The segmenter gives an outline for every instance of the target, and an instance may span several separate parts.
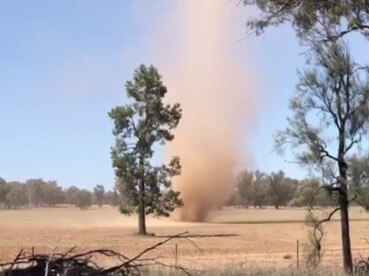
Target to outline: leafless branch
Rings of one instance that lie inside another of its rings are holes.
[[[4,263],[0,264],[0,267],[3,268],[3,275],[10,275],[23,272],[27,275],[34,275],[33,273],[48,275],[50,276],[63,275],[67,272],[76,275],[133,275],[141,275],[140,269],[144,267],[155,266],[169,267],[188,275],[192,275],[184,267],[168,265],[158,260],[163,258],[159,257],[142,258],[144,255],[153,250],[176,238],[182,237],[188,232],[184,232],[170,237],[143,250],[135,256],[131,258],[120,253],[109,249],[98,249],[72,255],[70,254],[75,250],[75,246],[65,253],[54,253],[59,243],[60,239],[52,250],[49,256],[45,255],[36,255],[33,253],[28,253],[21,250],[12,262]],[[91,260],[95,255],[100,255],[117,258],[120,264],[109,268],[99,266],[97,263]],[[20,264],[25,268],[17,268]]]
[[[45,276],[48,276],[49,268],[49,264],[51,261],[53,257],[54,252],[57,248],[60,242],[61,238],[60,236],[56,243],[54,247],[51,251],[50,254],[48,261],[46,263],[45,272]]]
[[[321,241],[324,235],[324,233],[321,227],[322,224],[327,222],[330,221],[334,214],[341,209],[340,207],[336,207],[326,218],[321,220],[317,223],[314,225],[314,229],[313,232],[317,247],[318,253],[318,262],[320,262],[321,258]],[[319,231],[319,235],[318,233]]]

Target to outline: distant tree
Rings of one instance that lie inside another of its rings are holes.
[[[180,171],[179,157],[173,158],[168,165],[153,167],[151,160],[154,154],[153,146],[156,142],[162,144],[175,138],[171,132],[177,125],[181,117],[180,104],[166,105],[162,102],[167,91],[156,68],[152,66],[148,67],[141,65],[134,73],[133,80],[126,83],[127,98],[134,100],[131,104],[120,106],[113,108],[109,114],[114,123],[113,133],[116,137],[116,143],[111,152],[113,164],[118,179],[122,179],[119,183],[123,183],[124,187],[117,187],[118,191],[124,194],[127,200],[120,206],[123,213],[130,214],[136,210],[138,214],[138,234],[147,235],[145,215],[152,213],[159,216],[167,216],[177,207],[183,204],[179,197],[179,192],[171,190],[171,177],[178,175]]]
[[[367,156],[360,157],[354,156],[350,161],[349,171],[350,181],[350,187],[351,193],[356,195],[356,202],[366,210],[369,211],[369,157]]]
[[[10,208],[20,208],[25,206],[28,202],[26,195],[25,188],[21,183],[15,182],[10,182],[12,183],[8,183],[10,189],[6,196],[6,201]]]
[[[92,204],[92,194],[90,191],[83,189],[81,190],[80,190],[76,193],[75,204],[78,207],[82,210],[88,209]]]
[[[369,122],[369,84],[368,67],[358,65],[352,58],[346,45],[338,42],[334,42],[314,47],[314,55],[310,63],[316,67],[301,73],[295,97],[291,100],[290,106],[294,116],[288,119],[289,125],[286,130],[278,133],[276,137],[277,147],[282,150],[287,144],[294,150],[298,162],[323,172],[323,186],[329,193],[338,195],[339,206],[333,212],[341,211],[341,225],[343,252],[343,264],[345,271],[351,273],[353,268],[351,249],[349,219],[348,207],[349,203],[348,190],[348,174],[350,153],[356,152],[360,148],[363,137],[367,134]]]
[[[254,181],[251,192],[253,205],[256,209],[256,207],[262,208],[269,203],[269,190],[270,188],[269,179],[266,174],[259,171],[255,171],[254,176]]]
[[[298,182],[297,180],[293,180],[289,178],[286,177],[284,172],[282,171],[277,171],[279,172],[273,173],[269,176],[270,182],[270,196],[271,202],[277,210],[280,206],[287,206],[288,202],[292,199],[297,188]]]
[[[97,204],[100,208],[103,204],[105,193],[105,189],[103,185],[96,185],[94,188],[94,194],[96,201]]]
[[[43,179],[30,179],[25,181],[25,189],[26,195],[28,202],[29,207],[36,206],[40,206],[38,205],[42,204],[42,199],[43,201],[41,190],[42,190],[42,186],[46,184],[45,183]]]
[[[0,177],[0,206],[4,206],[2,207],[5,208],[6,198],[6,196],[8,192],[7,184],[6,180]]]
[[[369,39],[369,5],[368,1],[356,0],[334,0],[281,0],[243,0],[243,4],[255,6],[261,11],[259,18],[249,20],[248,23],[249,28],[259,34],[263,32],[266,27],[273,26],[277,26],[286,22],[291,24],[299,37],[303,39],[315,39],[315,41],[333,41],[352,32],[357,32]]]
[[[72,186],[65,190],[66,203],[72,205],[76,205],[77,203],[77,194],[80,190],[76,186]]]
[[[105,193],[104,202],[105,204],[110,205],[114,207],[118,206],[119,204],[119,196],[116,190],[116,189],[111,190],[113,191],[109,191]]]
[[[41,188],[41,196],[43,200],[43,204],[50,207],[55,205],[64,203],[65,201],[65,195],[61,187],[57,185],[57,181],[47,181]]]
[[[110,205],[114,207],[118,206],[119,204],[119,196],[116,189],[113,189],[111,200],[111,201]]]
[[[251,205],[253,198],[252,200],[253,194],[252,196],[254,181],[254,174],[248,171],[244,171],[239,174],[237,184],[237,189],[238,195],[241,201],[243,206],[247,209],[250,203]]]
[[[0,177],[0,185],[3,186],[1,185],[6,185],[7,183],[7,182],[4,178]]]
[[[319,179],[315,178],[310,178],[299,181],[298,187],[295,193],[294,198],[290,201],[289,205],[299,207],[312,205],[309,207],[313,208],[315,206],[320,206],[327,207],[325,206],[335,205],[335,200],[330,197],[328,190],[320,189],[316,194],[316,192],[321,186]]]

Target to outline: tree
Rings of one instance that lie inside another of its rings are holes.
[[[8,183],[10,189],[6,196],[7,203],[10,208],[18,208],[22,207],[26,205],[28,201],[27,200],[25,189],[24,185],[18,182],[10,182],[12,183]]]
[[[269,180],[266,174],[259,171],[255,171],[254,176],[254,180],[251,192],[252,197],[252,201],[255,208],[257,207],[262,208],[269,203],[269,189],[270,187]]]
[[[269,176],[270,182],[270,194],[271,202],[277,210],[280,206],[287,206],[288,202],[292,199],[296,190],[298,182],[297,180],[293,180],[289,178],[285,177],[285,173],[282,171],[280,171],[275,173],[271,173],[270,178]]]
[[[111,190],[113,191],[109,191],[105,193],[104,202],[104,204],[107,204],[113,207],[116,207],[119,203],[119,196],[116,190],[116,189]]]
[[[77,201],[77,193],[79,192],[79,188],[78,188],[74,186],[70,186],[65,192],[66,202],[71,205],[76,205]]]
[[[306,70],[300,74],[295,97],[291,98],[290,107],[294,115],[288,119],[289,125],[285,130],[276,134],[276,146],[281,152],[287,144],[294,150],[298,162],[323,172],[323,186],[330,194],[335,193],[339,200],[339,207],[332,212],[341,211],[341,227],[343,251],[343,262],[345,271],[352,272],[352,262],[348,207],[349,203],[348,192],[348,162],[349,154],[355,152],[368,129],[368,110],[369,90],[368,67],[359,66],[352,58],[346,44],[337,41],[327,43],[318,47],[314,47],[313,68]]]
[[[100,208],[103,204],[105,193],[105,189],[103,185],[96,185],[94,188],[94,195],[96,200],[96,204],[97,203]]]
[[[0,205],[5,205],[6,200],[6,196],[8,192],[7,185],[7,184],[6,180],[0,177]]]
[[[25,185],[24,183],[25,187],[26,196],[28,201],[29,207],[36,206],[40,205],[42,203],[42,199],[41,190],[43,185],[45,185],[45,183],[43,179],[28,179],[30,180],[26,180]]]
[[[352,32],[359,32],[369,40],[369,1],[347,0],[318,0],[320,1],[312,0],[243,0],[243,4],[255,6],[261,11],[260,17],[248,21],[248,27],[258,34],[262,33],[268,26],[277,26],[286,22],[290,22],[297,34],[302,39],[312,39],[323,42],[332,41],[344,36]]]
[[[77,191],[75,195],[75,205],[81,209],[82,210],[84,210],[88,208],[92,205],[92,196],[91,192],[85,189],[80,189],[82,190]]]
[[[314,206],[322,206],[326,207],[327,206],[334,205],[335,201],[330,198],[328,191],[323,189],[319,189],[320,185],[321,186],[319,179],[315,178],[310,178],[299,181],[298,186],[293,199],[288,203],[292,206],[302,207],[303,206],[308,206],[312,208]],[[320,190],[315,194],[318,189]]]
[[[350,161],[350,166],[349,175],[351,180],[350,185],[351,192],[356,195],[356,202],[366,210],[369,211],[369,156],[360,157],[354,156]]]
[[[247,208],[248,208],[248,206],[252,201],[252,192],[254,179],[254,175],[252,172],[244,171],[239,174],[237,185],[237,191],[240,198],[243,206]]]
[[[171,189],[171,178],[180,173],[180,163],[178,157],[174,157],[167,165],[153,166],[151,160],[154,154],[153,146],[157,143],[164,144],[174,138],[172,130],[178,125],[182,112],[179,104],[166,105],[162,102],[167,91],[156,68],[152,66],[148,67],[141,65],[134,73],[133,80],[126,83],[127,98],[132,99],[132,103],[113,108],[109,114],[114,123],[113,133],[116,137],[116,142],[111,153],[113,165],[118,181],[118,191],[128,199],[121,206],[121,212],[129,214],[137,210],[139,234],[146,235],[146,226],[145,215],[152,213],[159,216],[167,216],[177,207],[183,204],[179,197],[179,193]]]
[[[41,193],[42,203],[47,206],[55,206],[56,204],[60,204],[64,202],[65,202],[65,195],[61,187],[57,185],[57,181],[47,181],[49,182],[45,182],[40,191]]]

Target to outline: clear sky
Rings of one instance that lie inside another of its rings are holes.
[[[124,103],[124,84],[131,76],[134,69],[141,63],[150,63],[165,55],[151,50],[152,43],[146,43],[152,39],[166,14],[170,13],[178,1],[162,0],[158,1],[128,0],[97,1],[93,0],[75,1],[32,1],[0,1],[0,128],[0,175],[7,180],[23,180],[37,177],[56,180],[63,186],[75,185],[90,188],[98,183],[110,188],[114,185],[114,175],[110,159],[110,147],[113,143],[112,125],[106,113],[116,105]],[[283,169],[292,177],[304,178],[305,172],[295,165],[286,163],[283,159],[272,152],[273,146],[272,134],[286,125],[288,99],[291,97],[296,80],[296,69],[302,65],[301,50],[293,33],[287,26],[273,30],[261,37],[249,37],[244,34],[247,15],[242,7],[234,7],[237,11],[238,20],[235,29],[239,34],[239,48],[245,47],[245,52],[251,58],[250,67],[257,79],[258,94],[263,95],[259,108],[260,114],[252,133],[244,143],[252,152],[253,168],[267,171]],[[170,24],[181,24],[178,20]]]

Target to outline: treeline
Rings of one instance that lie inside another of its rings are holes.
[[[42,179],[29,179],[23,183],[16,181],[7,182],[6,180],[0,177],[0,209],[13,209],[39,207],[50,207],[62,204],[68,204],[76,206],[82,209],[86,209],[93,204],[101,206],[104,204],[115,206],[118,204],[118,194],[115,190],[111,191],[106,191],[103,185],[96,185],[92,191],[84,189],[80,189],[74,186],[64,189],[58,185],[56,181],[45,181]]]
[[[319,179],[315,178],[300,180],[293,179],[287,176],[283,171],[273,172],[269,174],[258,171],[243,171],[238,176],[234,194],[227,204],[230,205],[241,205],[247,208],[250,206],[257,208],[263,208],[266,206],[273,206],[278,209],[283,206],[293,206],[297,207],[308,206],[310,203],[314,206],[323,206],[321,207],[335,205],[336,201],[334,196],[330,196],[326,190],[321,189],[314,195],[318,188],[322,185]],[[313,195],[314,197],[312,202]]]

